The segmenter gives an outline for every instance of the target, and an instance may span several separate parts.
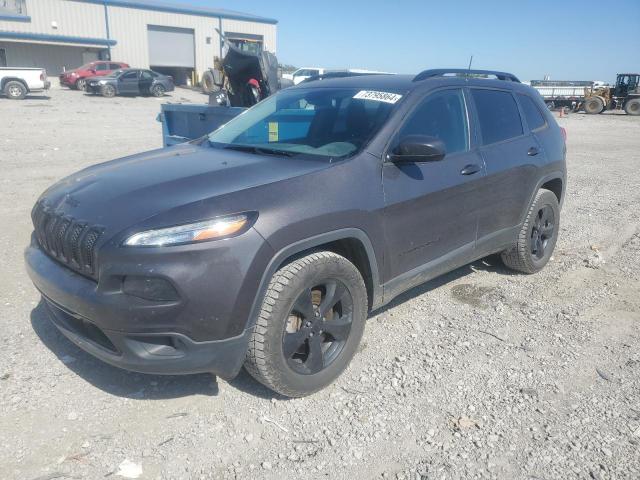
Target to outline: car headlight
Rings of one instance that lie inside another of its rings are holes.
[[[229,216],[216,218],[204,221],[171,227],[145,231],[137,233],[127,238],[124,243],[125,246],[167,246],[200,242],[230,237],[243,231],[249,222],[249,215],[245,214],[240,214]]]

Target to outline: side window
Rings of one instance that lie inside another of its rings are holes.
[[[97,63],[99,64],[95,64],[95,70],[98,71],[104,71],[108,70],[108,64],[104,63]]]
[[[109,69],[112,70],[116,70],[121,68],[122,67],[118,64],[112,63],[109,64]]]
[[[0,67],[7,67],[7,62],[6,51],[4,48],[0,48]]]
[[[545,120],[542,114],[532,98],[527,95],[522,94],[518,94],[518,98],[521,106],[524,113],[525,118],[530,130],[534,130],[539,128],[545,125]]]
[[[154,77],[150,71],[147,71],[143,70],[142,72],[141,70],[140,79],[143,80],[153,80]]]
[[[443,141],[445,145],[447,154],[468,150],[468,129],[467,118],[463,95],[460,89],[438,92],[427,97],[401,128],[399,134],[400,138],[409,135],[419,134],[435,137]]]
[[[138,72],[134,70],[135,71],[129,71],[123,74],[120,78],[120,80],[137,80],[138,76]]]
[[[480,125],[480,129],[484,145],[491,144],[519,136],[523,134],[522,124],[517,106],[515,100],[510,92],[496,90],[472,89],[472,95],[476,107]]]

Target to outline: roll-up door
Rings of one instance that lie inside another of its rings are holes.
[[[160,26],[148,25],[149,61],[149,66],[170,67],[178,67],[195,68],[195,53],[194,30],[181,28]]]

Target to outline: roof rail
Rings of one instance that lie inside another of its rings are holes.
[[[513,74],[504,72],[488,70],[455,69],[428,69],[430,70],[425,70],[416,75],[413,80],[415,82],[424,80],[429,78],[445,76],[449,74],[454,74],[461,77],[482,76],[494,76],[499,80],[516,82],[520,83],[520,80]]]
[[[331,72],[327,72],[323,74],[314,75],[309,77],[305,79],[299,83],[304,83],[312,81],[325,79],[336,78],[340,78],[356,76],[371,75],[383,75],[384,73],[363,72],[341,71],[333,71]]]

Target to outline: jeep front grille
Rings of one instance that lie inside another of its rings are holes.
[[[32,219],[36,237],[40,246],[48,255],[77,272],[96,279],[96,245],[103,232],[102,228],[90,225],[85,222],[76,220],[69,216],[54,212],[42,201],[36,204],[32,212]]]

